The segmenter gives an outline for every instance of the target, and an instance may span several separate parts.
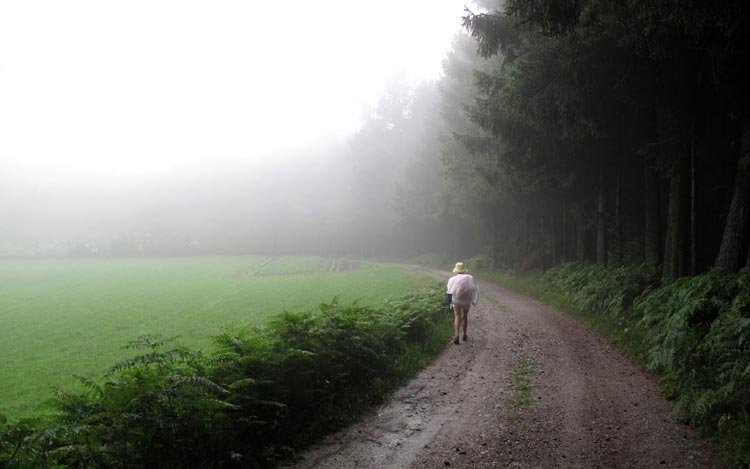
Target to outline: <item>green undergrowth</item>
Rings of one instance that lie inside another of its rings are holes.
[[[636,301],[635,308],[647,330],[648,366],[662,375],[666,393],[675,400],[677,409],[685,420],[695,425],[707,435],[714,435],[729,451],[735,463],[750,467],[750,270],[734,275],[725,275],[714,271],[694,277],[680,279],[661,288],[648,292]]]
[[[742,467],[750,466],[750,272],[745,270],[731,276],[714,271],[660,285],[654,271],[644,267],[608,268],[584,264],[563,264],[542,274],[530,275],[517,275],[494,272],[483,273],[482,277],[535,297],[583,320],[605,334],[660,377],[665,395],[675,401],[675,411],[684,421],[693,425],[704,435],[711,437],[723,447],[732,464]]]
[[[380,306],[343,305],[336,299],[313,311],[285,312],[271,318],[264,326],[233,328],[213,337],[215,352],[205,354],[156,337],[143,337],[127,345],[135,355],[112,366],[103,381],[81,378],[87,392],[60,392],[48,405],[53,412],[50,417],[10,420],[0,416],[0,467],[269,467],[284,459],[293,459],[296,450],[349,422],[383,399],[442,349],[450,334],[442,301],[442,284],[430,288],[387,300]]]

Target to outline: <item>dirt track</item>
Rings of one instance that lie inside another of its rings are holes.
[[[588,326],[537,301],[494,284],[480,283],[482,299],[469,315],[469,340],[458,346],[449,344],[440,356],[381,407],[360,422],[329,437],[306,453],[298,468],[360,467],[364,468],[451,467],[473,468],[494,467],[534,468],[564,467],[569,468],[611,467],[634,468],[693,468],[720,467],[716,450],[696,437],[692,430],[678,422],[671,412],[671,405],[660,396],[655,380]],[[452,319],[446,314],[446,328],[452,328]],[[524,379],[530,384],[530,391],[524,391]]]

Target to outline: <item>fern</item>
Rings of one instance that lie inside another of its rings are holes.
[[[726,275],[715,271],[690,278],[682,279],[643,295],[635,305],[649,331],[647,338],[649,366],[662,373],[671,393],[676,396],[677,409],[684,419],[710,434],[718,432],[722,440],[728,443],[737,460],[745,464],[750,463],[750,444],[738,442],[733,435],[750,433],[750,424],[746,416],[750,413],[750,301],[750,272],[744,271],[734,275]]]
[[[644,355],[648,367],[661,375],[664,393],[675,399],[675,411],[686,421],[696,426],[705,433],[717,435],[740,464],[750,464],[750,439],[742,440],[736,435],[750,436],[750,326],[750,272],[743,271],[733,276],[714,271],[688,278],[683,278],[659,287],[654,272],[645,267],[609,268],[583,264],[564,264],[547,271],[542,278],[548,289],[562,294],[582,311],[592,316],[623,317],[638,321],[637,326],[645,332]]]
[[[602,266],[576,263],[566,263],[549,270],[544,274],[543,279],[552,289],[565,295],[582,310],[588,313],[614,316],[628,309],[638,295],[646,289],[656,284],[655,272],[647,266],[608,268]]]

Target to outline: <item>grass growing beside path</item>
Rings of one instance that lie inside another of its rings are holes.
[[[509,406],[511,410],[509,416],[510,420],[515,420],[519,418],[520,414],[524,407],[530,406],[533,402],[531,395],[531,377],[534,367],[532,362],[523,356],[511,375],[511,383],[512,393],[509,399]]]

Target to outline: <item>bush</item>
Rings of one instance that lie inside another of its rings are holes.
[[[663,374],[666,391],[676,399],[677,408],[685,420],[697,426],[706,434],[717,434],[731,450],[737,462],[750,465],[750,371],[750,272],[744,271],[734,275],[727,275],[714,271],[694,277],[681,279],[645,295],[636,303],[635,309],[644,316],[642,320],[647,329],[648,366]]]
[[[597,314],[615,316],[629,309],[636,297],[649,287],[657,284],[657,278],[654,270],[645,266],[609,268],[597,265],[574,263],[565,263],[549,270],[543,275],[543,281],[553,289],[563,294],[582,310],[590,314]]]
[[[215,337],[216,352],[208,356],[180,347],[167,348],[171,342],[148,336],[128,345],[140,354],[111,368],[103,385],[82,378],[89,392],[77,394],[61,392],[51,405],[58,411],[51,420],[12,422],[0,417],[0,466],[149,467],[268,467],[281,458],[292,456],[297,448],[350,421],[388,393],[441,349],[450,334],[442,302],[442,284],[431,289],[388,300],[379,308],[340,304],[337,299],[313,312],[283,313],[271,319],[264,328],[239,328],[226,331]]]

